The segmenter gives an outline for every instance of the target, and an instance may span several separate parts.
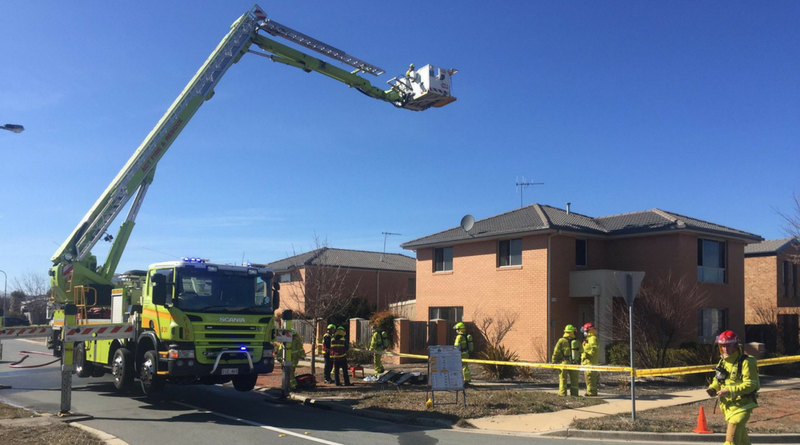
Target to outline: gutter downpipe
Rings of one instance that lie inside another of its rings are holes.
[[[552,336],[553,332],[552,328],[551,311],[551,303],[552,299],[551,294],[551,276],[552,272],[551,263],[552,256],[551,251],[551,241],[552,237],[561,234],[561,230],[559,228],[556,232],[548,235],[547,244],[547,318],[546,322],[547,334],[547,357],[544,358],[547,362],[552,353],[550,349],[554,344]]]

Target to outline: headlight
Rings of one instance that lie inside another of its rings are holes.
[[[186,359],[195,358],[195,350],[175,349],[169,349],[169,358],[174,359]]]

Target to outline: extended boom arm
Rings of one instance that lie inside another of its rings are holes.
[[[72,287],[80,285],[109,285],[134,225],[136,217],[147,190],[154,177],[155,167],[201,105],[213,96],[215,87],[224,73],[248,51],[263,55],[277,62],[326,75],[377,99],[389,102],[399,107],[418,111],[447,104],[455,100],[450,93],[449,77],[456,71],[439,69],[427,65],[415,73],[412,69],[401,79],[395,78],[389,81],[391,88],[384,92],[356,74],[362,72],[378,75],[384,73],[381,69],[348,55],[344,52],[267,19],[265,13],[257,6],[236,20],[227,34],[93,206],[52,257],[53,266],[50,271],[55,302],[74,302]],[[135,194],[136,198],[112,245],[104,266],[98,268],[91,250],[104,235],[112,222]],[[346,71],[258,34],[259,30],[284,38],[357,68],[352,72]],[[248,50],[252,42],[271,55]]]

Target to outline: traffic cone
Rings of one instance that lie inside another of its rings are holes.
[[[707,424],[703,406],[700,406],[698,415],[697,426],[693,431],[694,433],[703,434],[710,434],[714,431],[709,430]]]

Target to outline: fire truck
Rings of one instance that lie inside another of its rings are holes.
[[[160,394],[166,383],[189,384],[215,384],[231,382],[238,391],[250,391],[255,385],[258,375],[274,371],[273,341],[286,341],[286,335],[275,326],[274,314],[279,305],[279,288],[272,271],[258,266],[217,264],[196,257],[153,264],[146,269],[115,273],[149,186],[153,182],[156,166],[203,103],[212,98],[217,83],[230,67],[248,52],[308,72],[318,72],[372,97],[415,112],[440,107],[456,101],[451,92],[451,77],[457,71],[427,65],[390,79],[386,91],[374,86],[360,74],[381,75],[384,71],[349,54],[272,20],[257,5],[234,22],[230,30],[55,254],[50,268],[52,329],[48,344],[55,355],[62,357],[65,368],[84,378],[112,373],[116,389],[127,392],[138,379],[146,396]],[[323,55],[350,67],[346,70],[276,41],[277,36],[292,44]],[[103,265],[90,250],[102,239],[112,243]],[[107,233],[109,226],[127,205],[128,212],[115,237]]]

